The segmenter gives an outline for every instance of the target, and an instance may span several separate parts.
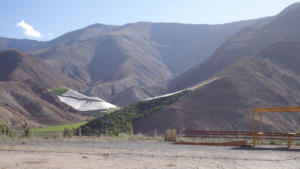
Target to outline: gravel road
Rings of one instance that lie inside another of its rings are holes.
[[[166,142],[150,141],[84,141],[68,140],[66,141],[32,141],[20,142],[0,143],[0,169],[39,169],[43,168],[50,169],[92,169],[97,168],[106,169],[170,169],[172,168],[181,169],[242,169],[300,169],[300,146],[290,150],[285,148],[275,147],[274,146],[254,149],[250,148],[197,146],[179,145],[175,145]]]

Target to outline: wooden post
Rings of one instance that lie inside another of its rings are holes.
[[[169,138],[169,132],[171,131],[167,130],[166,129],[164,137],[164,141],[170,141],[168,140]]]
[[[260,144],[263,144],[263,133],[261,132],[259,132],[257,138],[258,144],[260,140]]]
[[[292,143],[291,138],[290,134],[289,136],[288,134],[288,148],[291,148]]]
[[[252,132],[255,132],[255,113],[256,112],[252,111]]]
[[[176,141],[176,129],[172,129],[171,131],[171,135],[172,141]]]
[[[130,134],[133,135],[133,126],[131,126],[130,130]]]
[[[155,129],[154,132],[154,137],[157,137],[157,129]]]
[[[263,129],[262,116],[262,112],[260,112],[260,132],[263,133]]]
[[[256,140],[255,125],[255,113],[256,112],[252,111],[252,128],[253,142],[253,147],[256,147]]]
[[[288,148],[291,148],[292,144],[292,136],[296,135],[296,133],[289,133],[287,134],[288,138]]]
[[[5,137],[6,135],[6,127],[4,127],[4,133],[3,133]]]
[[[256,145],[256,133],[252,132],[253,138],[253,146],[255,149]]]
[[[33,134],[34,136],[33,132],[33,129],[29,129],[31,130],[31,139],[33,139]]]
[[[167,131],[166,129],[165,136],[165,141],[176,141],[176,129],[168,129]]]
[[[181,137],[185,136],[184,135],[184,132],[185,128],[182,129],[180,135],[181,133]]]
[[[260,144],[263,144],[263,134],[262,136],[263,132],[263,127],[262,116],[262,112],[260,112]]]
[[[79,137],[81,137],[81,127],[79,127]]]

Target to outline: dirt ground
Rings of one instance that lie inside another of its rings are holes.
[[[171,143],[154,141],[90,141],[62,140],[60,141],[16,141],[5,143],[0,143],[0,169],[92,169],[168,169],[172,168],[181,169],[223,169],[221,168],[235,169],[300,169],[300,147],[290,150],[278,147],[267,147],[254,149],[250,148],[230,147],[189,146],[185,145],[172,145]]]

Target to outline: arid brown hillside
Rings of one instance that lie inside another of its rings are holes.
[[[31,127],[36,127],[40,126],[62,124],[80,121],[86,119],[86,117],[80,116],[77,111],[59,101],[59,99],[54,95],[50,93],[46,87],[51,88],[61,86],[65,86],[79,90],[84,88],[84,86],[55,70],[38,58],[34,56],[12,49],[0,52],[0,118],[10,123],[14,128],[19,128],[26,119]]]
[[[76,89],[76,90],[80,90],[84,88],[84,86],[77,82],[64,75],[58,71],[52,68],[37,57],[18,51],[18,50],[11,49],[0,52],[0,81],[15,81],[22,82],[28,80],[43,87],[54,88],[54,87],[65,86]]]
[[[54,68],[59,70],[71,78],[89,86],[84,94],[97,96],[114,103],[118,105],[125,105],[132,102],[154,96],[162,90],[157,88],[157,86],[162,86],[175,75],[182,72],[187,69],[192,65],[203,59],[211,53],[229,36],[233,34],[243,27],[248,26],[257,22],[256,20],[245,21],[219,25],[199,25],[159,23],[150,23],[142,22],[118,26],[114,26],[99,24],[92,25],[85,28],[68,33],[53,40],[40,45],[38,49],[32,52],[41,58]],[[144,88],[150,89],[153,93],[139,89]],[[127,92],[128,96],[126,100],[122,99]]]
[[[9,123],[12,127],[16,128],[20,128],[24,121],[27,121],[30,127],[38,127],[43,126],[64,124],[69,123],[81,121],[87,118],[78,114],[75,110],[59,101],[59,100],[56,96],[52,94],[45,88],[40,87],[28,81],[24,82],[8,82],[0,81],[0,118],[4,120]]]
[[[134,124],[135,132],[142,132],[151,133],[156,129],[163,133],[166,129],[173,128],[180,129],[184,128],[193,129],[226,130],[251,130],[251,118],[250,107],[257,107],[288,106],[300,106],[300,100],[300,42],[282,41],[274,44],[258,53],[256,57],[246,57],[213,76],[216,80],[194,90],[183,98],[182,100],[172,105],[165,109],[151,113],[148,117],[137,120]],[[300,113],[266,113],[263,117],[265,122],[264,127],[265,131],[294,131],[300,127]]]
[[[299,21],[300,17],[300,9],[299,2],[287,8],[275,17],[268,18],[252,26],[243,29],[231,37],[224,43],[205,61],[197,65],[180,75],[172,81],[171,81],[169,86],[170,90],[176,90],[184,88],[191,86],[211,77],[212,76],[223,69],[241,59],[248,56],[253,56],[257,54],[260,50],[278,41],[288,39],[286,40],[291,40],[300,41],[300,25]]]
[[[235,33],[242,28],[254,24],[259,21],[259,19],[216,25],[188,24],[170,23],[157,23],[141,22],[116,26],[99,24],[95,24],[82,29],[67,33],[53,40],[44,42],[4,38],[0,38],[0,50],[11,48],[15,48],[24,51],[29,51],[33,54],[38,56],[47,62],[53,68],[61,72],[82,85],[89,85],[84,94],[97,96],[114,103],[118,105],[126,105],[135,101],[140,100],[160,94],[164,91],[166,83],[176,75],[181,73],[208,56],[222,43],[231,35]]]

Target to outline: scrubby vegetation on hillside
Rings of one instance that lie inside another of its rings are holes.
[[[114,111],[110,113],[104,114],[82,126],[81,125],[82,134],[87,135],[98,135],[102,134],[117,135],[120,133],[130,133],[132,130],[132,122],[141,118],[145,117],[154,111],[164,108],[164,107],[173,103],[183,96],[189,92],[186,89],[185,91],[166,97],[145,101],[134,103],[126,107]]]
[[[50,92],[56,95],[61,95],[68,91],[69,89],[62,87],[57,87],[59,88],[54,88],[49,90]]]

